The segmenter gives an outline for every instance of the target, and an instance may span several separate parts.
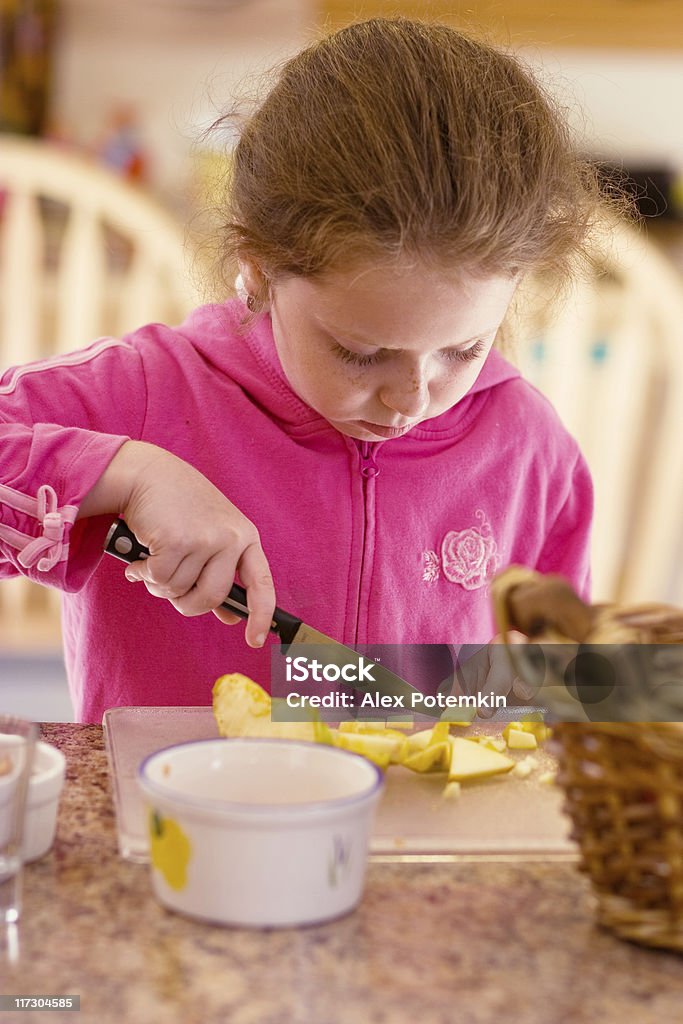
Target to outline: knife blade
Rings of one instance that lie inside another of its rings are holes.
[[[385,713],[392,710],[400,715],[408,713],[438,718],[443,714],[443,707],[430,708],[424,704],[424,693],[373,659],[364,658],[356,651],[344,645],[309,625],[290,613],[276,606],[270,629],[280,640],[284,654],[291,646],[322,647],[325,653],[324,660],[326,665],[335,665],[340,668],[365,662],[367,679],[360,680],[344,679],[343,685],[363,695],[376,692],[381,697],[390,698],[393,706],[384,706]],[[131,563],[148,557],[150,552],[138,539],[123,520],[117,519],[112,524],[105,539],[104,551],[124,562]],[[246,589],[234,582],[221,606],[245,619],[249,616]]]

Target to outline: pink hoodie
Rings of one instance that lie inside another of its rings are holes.
[[[585,595],[588,584],[592,489],[585,462],[548,402],[494,350],[470,393],[451,410],[396,439],[367,444],[342,435],[296,397],[284,377],[273,344],[269,318],[263,315],[248,332],[238,330],[243,305],[232,302],[198,308],[179,329],[151,324],[120,340],[102,339],[83,351],[6,372],[0,381],[0,577],[22,573],[65,590],[63,615],[65,655],[77,721],[99,721],[105,708],[120,705],[198,705],[210,703],[212,682],[221,674],[240,670],[268,686],[270,677],[270,643],[260,652],[246,647],[242,625],[227,627],[210,614],[188,619],[125,578],[122,563],[101,554],[111,517],[75,521],[78,505],[127,437],[157,444],[196,466],[256,524],[274,576],[278,604],[323,632],[348,643],[484,643],[493,635],[488,583],[495,571],[512,562],[564,575]]]

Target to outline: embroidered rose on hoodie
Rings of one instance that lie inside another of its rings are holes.
[[[500,565],[496,542],[492,535],[490,526],[483,511],[479,510],[475,513],[480,524],[458,531],[448,531],[442,541],[440,558],[436,551],[428,551],[423,554],[424,567],[423,572],[423,581],[434,582],[439,578],[440,570],[450,582],[458,584],[467,590],[477,589],[488,583]]]

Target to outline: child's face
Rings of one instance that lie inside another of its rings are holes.
[[[275,282],[271,289],[271,318],[276,347],[285,374],[297,395],[343,434],[369,442],[399,436],[421,422],[444,413],[467,394],[481,370],[514,293],[517,280],[509,277],[445,276],[442,272],[420,266],[404,269],[367,265],[317,279],[294,277]]]

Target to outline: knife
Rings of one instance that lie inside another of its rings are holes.
[[[390,698],[392,706],[383,707],[381,715],[372,715],[373,706],[362,708],[356,705],[361,717],[390,718],[392,710],[397,717],[411,714],[439,718],[444,710],[437,705],[433,708],[424,707],[424,696],[421,691],[372,659],[363,658],[354,650],[338,642],[310,626],[294,615],[276,606],[269,630],[279,637],[285,654],[290,645],[324,646],[324,665],[335,665],[341,668],[350,664],[366,663],[368,678],[361,681],[343,681],[343,687],[350,687],[359,694],[376,693],[381,697]],[[109,529],[103,551],[125,562],[130,563],[149,557],[149,549],[142,545],[123,520],[117,518]],[[246,589],[234,582],[221,606],[245,619],[249,616]]]

